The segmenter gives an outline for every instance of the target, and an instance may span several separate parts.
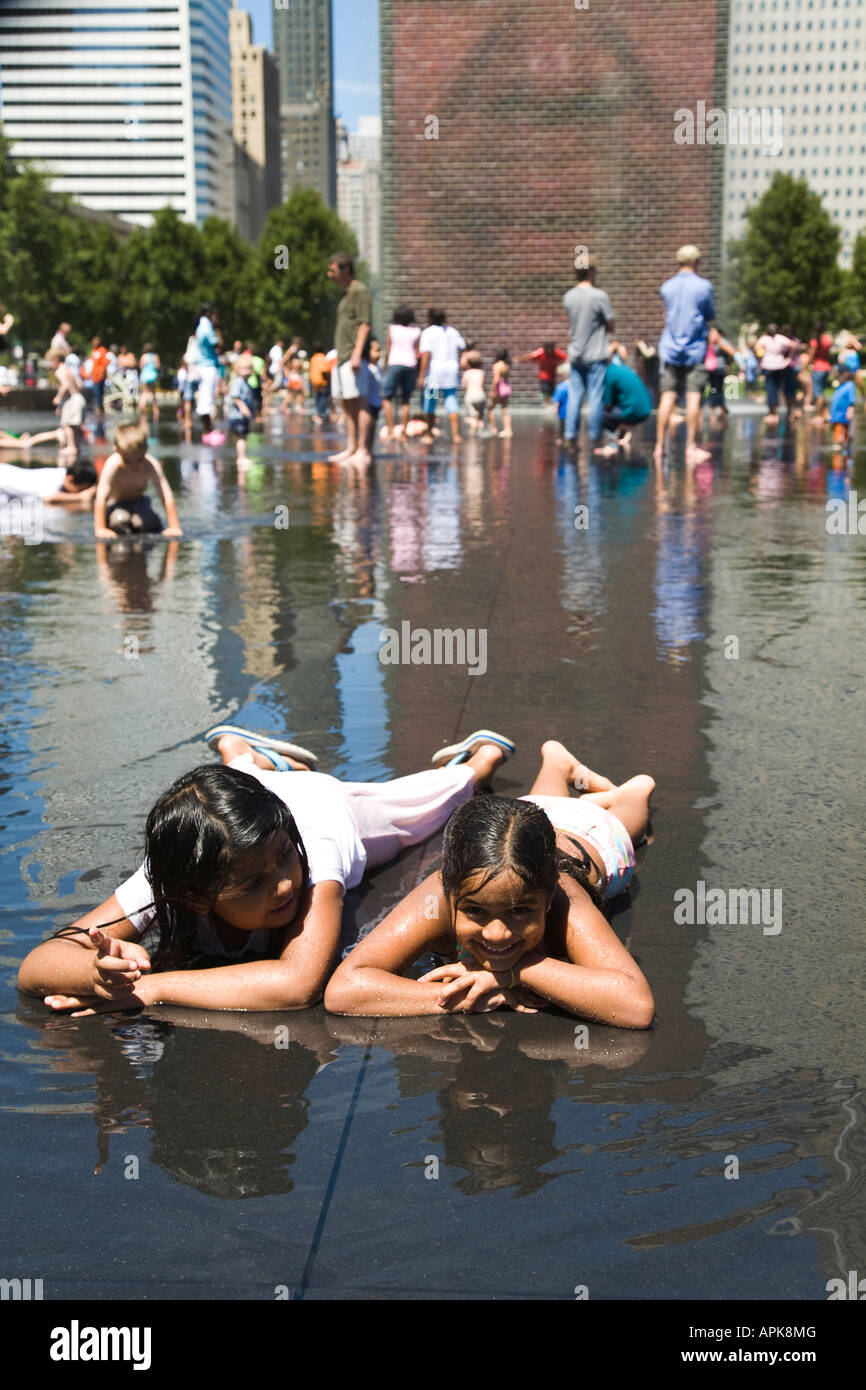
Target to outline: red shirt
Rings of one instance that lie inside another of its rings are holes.
[[[820,345],[815,338],[810,340],[809,346],[814,352],[812,367],[813,371],[831,371],[831,364],[829,358],[829,352],[832,345],[831,335],[825,334],[821,336]]]
[[[551,353],[546,352],[543,348],[539,348],[529,355],[530,359],[538,362],[538,379],[551,381],[555,379],[558,365],[568,359],[565,352],[557,348]]]

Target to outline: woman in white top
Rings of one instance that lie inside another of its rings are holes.
[[[418,367],[418,345],[422,330],[416,325],[414,312],[410,306],[402,305],[396,309],[388,329],[385,354],[387,366],[382,392],[386,424],[381,433],[381,439],[386,440],[396,437],[404,437],[409,418],[411,397],[415,389]],[[401,424],[395,427],[393,403],[398,394],[402,398]]]

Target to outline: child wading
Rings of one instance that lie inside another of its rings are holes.
[[[332,977],[325,994],[325,1006],[335,1013],[378,1016],[490,1011],[504,1006],[528,1012],[552,1004],[587,1018],[621,1027],[648,1028],[654,1019],[654,999],[641,970],[607,922],[599,904],[625,889],[634,870],[633,841],[646,833],[652,778],[641,774],[618,786],[587,768],[557,741],[542,746],[542,764],[529,795],[517,800],[495,796],[477,797],[454,813],[445,829],[441,870],[427,878],[354,948]],[[429,951],[452,959],[415,980],[402,973]],[[578,799],[569,796],[571,786],[588,788]]]
[[[183,533],[179,523],[173,492],[158,461],[147,452],[148,430],[144,421],[117,426],[114,437],[115,451],[109,456],[99,477],[94,506],[94,534],[97,539],[113,539],[118,535],[146,532],[160,532],[167,537],[180,537]],[[167,522],[164,526],[145,493],[149,484],[158,487],[166,512]]]

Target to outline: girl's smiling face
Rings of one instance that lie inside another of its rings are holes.
[[[551,899],[543,890],[530,888],[514,871],[505,869],[485,883],[483,874],[473,875],[464,882],[454,903],[454,928],[458,943],[472,955],[484,969],[494,972],[507,972],[527,953],[540,944],[544,936],[546,916]]]
[[[287,835],[278,835],[272,844],[257,862],[250,864],[220,895],[214,905],[214,910],[224,922],[243,932],[284,927],[294,920],[298,910],[303,882],[303,869],[297,849]]]

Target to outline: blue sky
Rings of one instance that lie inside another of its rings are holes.
[[[359,115],[380,114],[379,90],[380,80],[379,57],[378,0],[332,0],[334,29],[335,111],[342,116],[349,130],[355,130]],[[272,46],[272,26],[273,0],[238,0],[238,6],[252,15],[255,42]]]

